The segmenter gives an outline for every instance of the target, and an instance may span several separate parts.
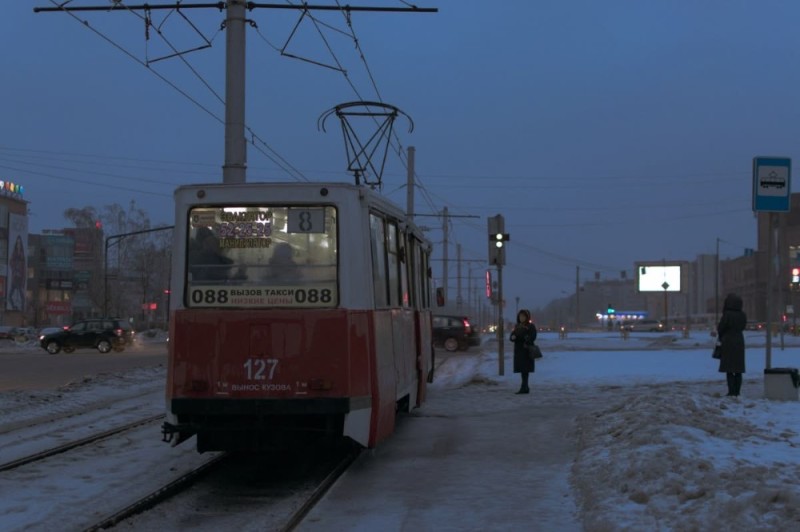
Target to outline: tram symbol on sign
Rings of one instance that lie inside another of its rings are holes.
[[[786,175],[779,175],[776,171],[772,170],[768,174],[764,176],[760,176],[759,186],[764,189],[774,188],[781,189],[786,187]]]

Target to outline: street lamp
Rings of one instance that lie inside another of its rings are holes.
[[[115,240],[114,244],[118,244],[124,238],[130,236],[166,230],[175,228],[173,226],[162,226],[162,227],[112,235],[105,238],[104,263],[104,287],[103,298],[104,302],[103,307],[103,316],[108,317],[109,298],[108,285],[108,251],[112,244],[111,241]]]

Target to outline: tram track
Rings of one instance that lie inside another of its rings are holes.
[[[286,525],[280,529],[283,532],[292,532],[300,525],[306,516],[316,505],[330,489],[341,476],[359,456],[361,451],[360,449],[353,449],[342,458],[342,459],[318,486],[301,506],[287,521]]]
[[[149,387],[143,391],[129,395],[106,398],[87,402],[77,407],[69,408],[62,411],[52,411],[39,415],[32,415],[18,421],[14,421],[0,425],[0,436],[13,432],[63,421],[67,419],[79,418],[88,414],[93,414],[105,410],[109,410],[116,414],[125,411],[118,406],[124,403],[134,403],[129,409],[141,408],[142,402],[147,403],[147,398],[155,394],[163,394],[163,385]]]
[[[174,480],[131,503],[124,508],[104,518],[92,525],[85,528],[85,532],[93,532],[112,527],[137,514],[146,511],[186,489],[204,475],[208,474],[212,469],[219,466],[229,456],[223,453],[215,456],[198,467],[182,475]]]
[[[147,417],[100,432],[54,447],[7,462],[0,464],[0,472],[7,471],[69,451],[73,449],[99,441],[116,435],[149,423],[161,420],[165,417],[162,413],[158,415]]]
[[[335,448],[277,453],[228,453],[226,461],[215,462],[219,466],[200,473],[204,477],[198,481],[181,482],[183,487],[165,489],[152,496],[154,500],[144,497],[123,512],[133,517],[103,521],[88,530],[96,530],[112,525],[131,530],[199,528],[205,530],[274,531],[289,532],[298,529],[309,514],[361,454],[362,449],[354,444]]]

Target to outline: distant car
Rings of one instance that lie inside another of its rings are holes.
[[[440,347],[444,347],[447,351],[452,352],[459,350],[466,350],[471,346],[476,346],[480,345],[480,337],[478,331],[470,324],[469,319],[465,316],[441,316],[433,316],[433,341],[435,346]]]
[[[13,339],[17,342],[27,342],[25,341],[36,339],[38,335],[38,331],[32,327],[19,327],[14,329],[12,333]]]
[[[663,332],[665,329],[663,323],[657,320],[652,320],[644,319],[642,320],[627,320],[622,323],[622,328],[628,331],[635,332]]]
[[[9,340],[13,340],[14,336],[15,328],[10,326],[0,326],[0,341],[5,339]]]
[[[126,321],[116,318],[97,318],[77,322],[68,328],[45,334],[40,334],[40,344],[49,354],[56,354],[62,350],[68,354],[79,348],[95,348],[102,353],[107,353],[112,350],[120,352],[133,342],[134,331]]]

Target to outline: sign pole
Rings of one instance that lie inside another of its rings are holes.
[[[780,262],[778,258],[782,252],[776,244],[776,212],[790,212],[791,174],[791,159],[787,157],[753,157],[753,212],[768,212],[767,272],[766,309],[766,330],[765,369],[771,369],[772,331],[772,324],[773,308],[776,304],[774,291],[776,274],[776,268],[780,273]]]
[[[767,255],[768,266],[766,284],[767,282],[766,299],[766,329],[765,360],[765,369],[771,369],[772,333],[772,318],[774,278],[773,273],[775,259],[774,232],[774,222],[775,214],[771,212],[768,215],[768,232]]]

